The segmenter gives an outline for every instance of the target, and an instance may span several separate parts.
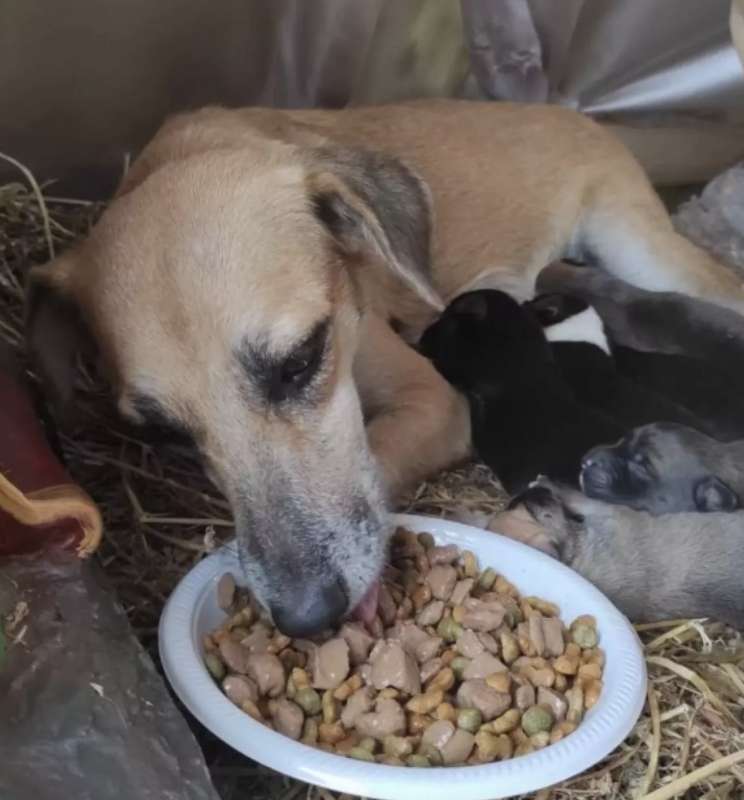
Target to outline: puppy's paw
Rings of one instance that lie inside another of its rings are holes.
[[[493,516],[489,522],[487,529],[544,552],[553,557],[557,557],[557,549],[550,532],[538,521],[526,505],[521,503]]]

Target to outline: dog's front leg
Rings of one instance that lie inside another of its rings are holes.
[[[393,500],[425,478],[466,459],[471,453],[470,418],[467,401],[446,382],[428,361],[403,342],[381,318],[368,313],[365,319],[354,367],[355,376],[367,421],[367,433],[370,447],[380,466],[388,489]]]

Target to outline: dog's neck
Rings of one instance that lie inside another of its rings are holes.
[[[584,342],[596,346],[608,355],[612,353],[604,329],[603,323],[596,311],[590,306],[583,311],[553,325],[544,328],[545,334],[549,342]]]

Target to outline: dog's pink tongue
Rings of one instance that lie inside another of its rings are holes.
[[[377,579],[370,587],[354,610],[352,616],[366,625],[371,624],[374,620],[377,612],[379,589],[380,585]]]

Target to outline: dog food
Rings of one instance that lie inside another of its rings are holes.
[[[247,591],[237,587],[231,574],[223,575],[217,587],[218,603],[229,616],[222,626],[204,638],[205,665],[230,700],[255,719],[290,738],[327,751],[365,761],[402,766],[425,767],[488,763],[527,754],[556,742],[573,732],[601,694],[604,658],[594,617],[580,616],[567,627],[560,621],[558,607],[535,596],[521,597],[515,587],[491,568],[480,570],[474,554],[451,545],[437,546],[431,534],[418,534],[398,528],[391,544],[391,560],[380,585],[378,615],[369,629],[353,621],[315,641],[292,640],[277,631]]]

